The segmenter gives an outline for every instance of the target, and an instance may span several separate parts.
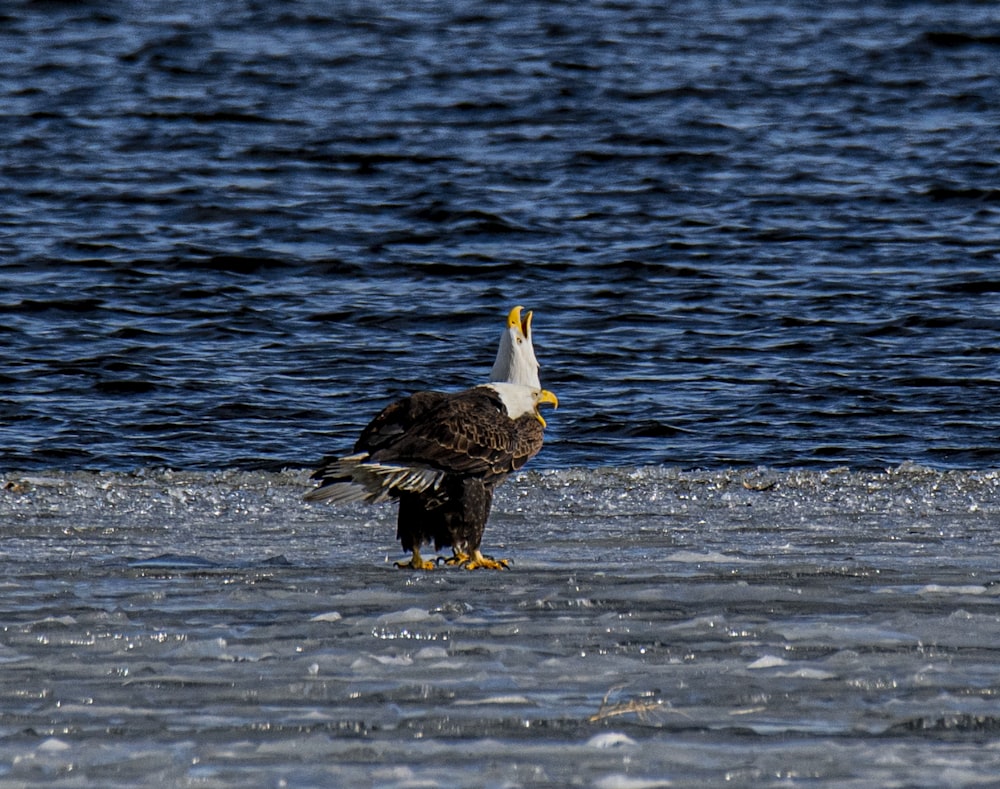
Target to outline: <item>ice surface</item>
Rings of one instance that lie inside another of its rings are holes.
[[[3,576],[0,580],[0,786],[270,785],[435,786],[782,786],[804,781],[823,786],[937,785],[946,772],[953,785],[990,781],[1000,770],[1000,706],[996,697],[1000,612],[997,571],[1000,476],[994,472],[940,472],[909,466],[883,472],[750,470],[705,472],[658,468],[553,471],[521,475],[500,489],[483,548],[513,561],[504,573],[443,568],[421,574],[398,570],[392,507],[306,505],[307,473],[180,472],[8,475],[0,482]]]

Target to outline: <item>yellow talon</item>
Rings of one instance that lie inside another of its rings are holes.
[[[446,565],[463,565],[470,560],[470,556],[467,554],[461,551],[453,549],[453,556],[443,560]]]
[[[412,551],[412,556],[410,562],[395,562],[393,566],[403,569],[426,570],[431,570],[435,568],[434,562],[422,558],[418,549],[415,546]]]
[[[484,556],[477,548],[472,554],[462,565],[466,570],[485,569],[503,570],[509,568],[509,564],[508,560],[502,559],[498,560]]]

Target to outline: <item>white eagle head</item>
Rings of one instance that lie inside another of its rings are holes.
[[[481,385],[498,393],[509,418],[515,420],[525,415],[532,414],[544,428],[548,425],[539,411],[539,407],[544,404],[550,405],[554,408],[558,408],[558,398],[553,392],[525,385],[500,382]]]
[[[489,382],[509,383],[541,389],[538,371],[539,367],[532,344],[531,331],[532,312],[528,311],[522,319],[523,307],[517,306],[510,310],[506,320],[506,326],[501,336],[497,356],[489,377]]]

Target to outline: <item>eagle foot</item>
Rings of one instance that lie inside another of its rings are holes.
[[[410,561],[406,562],[394,562],[394,567],[402,569],[425,570],[431,570],[436,567],[435,562],[422,558],[418,550],[414,549]]]
[[[483,555],[479,550],[475,550],[465,561],[461,562],[461,566],[468,570],[485,569],[504,570],[509,568],[509,561],[505,559],[496,559]]]
[[[458,551],[453,549],[454,553],[451,557],[438,557],[437,562],[448,566],[463,565],[470,560],[470,556],[464,552]]]

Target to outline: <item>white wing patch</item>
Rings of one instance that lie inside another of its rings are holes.
[[[306,500],[342,503],[361,501],[376,503],[387,501],[394,492],[420,493],[432,489],[437,489],[446,474],[442,471],[427,467],[384,464],[376,462],[366,462],[369,453],[361,453],[332,461],[323,470],[323,478],[333,480],[318,487],[306,494]]]

